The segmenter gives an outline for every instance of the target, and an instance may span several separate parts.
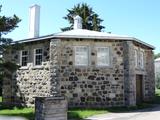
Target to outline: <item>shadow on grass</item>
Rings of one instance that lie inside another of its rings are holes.
[[[130,112],[143,109],[152,107],[152,104],[144,103],[141,104],[133,107],[116,107],[106,108],[102,109],[104,108],[96,109],[89,109],[85,108],[87,109],[82,108],[84,109],[81,108],[69,109],[68,114],[68,119],[73,120],[71,119],[76,120],[81,120],[91,116],[99,114],[114,113],[121,113]]]
[[[153,103],[156,104],[160,104],[160,93],[156,93],[155,96]]]
[[[86,109],[88,108],[84,109],[80,108],[69,109],[68,112],[68,119],[71,120],[81,120],[86,118],[87,117],[92,116],[98,114],[108,113],[112,112],[113,113],[117,113],[130,112],[143,109],[152,107],[154,103],[155,104],[160,104],[160,89],[159,92],[156,92],[155,98],[153,102],[147,103],[143,103],[133,107],[115,107],[103,109],[102,108],[98,109]],[[0,104],[0,111],[0,115],[13,116],[18,116],[23,117],[29,120],[34,120],[34,111],[29,111],[25,112],[25,108],[21,107],[19,108],[11,107],[7,107]],[[4,110],[8,110],[12,111],[11,110],[15,111],[17,110],[24,111],[23,113],[21,112],[12,113],[7,111],[5,112],[1,112],[2,111],[6,111]]]
[[[151,108],[156,105],[159,104],[160,104],[160,89],[156,89],[155,97],[153,101],[152,102],[144,103],[138,105],[133,107],[115,107],[103,109],[83,109],[79,108],[75,109],[69,109],[68,114],[68,118],[70,119],[77,120],[81,120],[87,117],[89,117],[84,115],[83,116],[83,112],[85,113],[86,111],[86,113],[90,111],[96,111],[95,113],[91,114],[91,116],[94,115],[101,113],[110,113],[108,112],[116,113],[131,112],[138,111],[136,110],[141,110],[147,108]]]
[[[26,118],[28,120],[34,120],[34,113],[30,112],[31,113],[19,113],[7,114],[8,113],[4,114],[0,114],[0,115],[9,116],[14,116]]]
[[[74,119],[72,120],[76,119],[74,120],[80,120],[84,118],[82,117],[75,111],[68,111],[68,119],[70,120]]]
[[[11,107],[5,106],[0,103],[0,115],[9,116],[14,116],[23,117],[27,119],[28,120],[34,120],[34,109],[32,108],[16,107],[14,106],[15,107]]]

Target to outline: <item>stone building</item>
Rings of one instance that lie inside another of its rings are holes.
[[[154,60],[155,68],[155,86],[158,88],[160,88],[160,58],[158,58]]]
[[[123,106],[133,106],[143,101],[151,101],[154,96],[155,85],[154,78],[154,64],[153,51],[154,47],[133,37],[123,36],[109,33],[86,30],[81,28],[81,19],[77,16],[75,19],[74,29],[69,31],[49,35],[45,36],[21,40],[18,42],[24,46],[22,50],[12,50],[4,56],[7,61],[13,61],[21,67],[14,72],[11,79],[5,79],[3,85],[3,102],[9,104],[9,103],[13,104],[31,106],[34,104],[34,97],[39,96],[58,96],[63,95],[67,97],[69,107],[100,107]]]

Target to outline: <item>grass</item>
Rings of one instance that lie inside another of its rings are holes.
[[[130,111],[142,109],[146,108],[151,107],[151,104],[144,103],[137,106],[131,107],[115,107],[103,109],[70,109],[68,112],[68,117],[69,119],[80,120],[86,118],[90,116],[107,113],[112,113],[110,112],[114,113],[112,112],[117,113],[128,112]]]
[[[32,108],[19,108],[15,107],[11,109],[3,108],[4,109],[0,109],[0,115],[11,116],[20,116],[28,119],[29,120],[34,120],[34,109]]]
[[[156,89],[155,92],[155,96],[154,103],[156,104],[160,104],[160,89]]]
[[[140,109],[147,108],[151,106],[151,104],[144,103],[137,106],[133,107],[118,107],[103,109],[69,109],[68,112],[68,119],[80,120],[88,117],[91,116],[99,114],[101,114],[113,112],[126,112]],[[34,120],[34,109],[32,108],[20,108],[14,107],[11,109],[10,109],[0,106],[0,115],[13,116],[19,116],[27,118],[29,120]],[[160,104],[160,89],[156,89],[156,95],[155,99],[153,103],[158,104]],[[2,97],[0,97],[0,102],[2,101]]]
[[[100,110],[90,109],[73,109],[75,110],[72,109],[68,111],[68,118],[71,119],[77,119],[75,120],[79,119],[83,119],[88,117],[91,116],[99,114],[107,113],[109,111],[104,110]]]
[[[68,114],[69,118],[75,119],[78,120],[83,119],[90,116],[100,114],[114,112],[126,112],[136,110],[147,108],[151,107],[154,102],[154,104],[160,104],[160,89],[156,89],[155,94],[156,92],[155,98],[153,102],[153,103],[143,103],[139,105],[132,107],[118,107],[103,109],[96,109],[98,110],[94,109],[72,109],[68,111]]]

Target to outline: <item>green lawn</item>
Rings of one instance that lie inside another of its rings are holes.
[[[0,109],[0,115],[13,116],[20,116],[28,119],[29,120],[34,120],[34,109],[32,108],[19,108],[13,107],[15,108],[9,109],[6,108]]]
[[[78,120],[83,119],[85,118],[93,115],[106,113],[113,112],[124,112],[134,110],[145,108],[150,106],[152,104],[148,104],[144,103],[144,104],[139,105],[135,107],[127,107],[129,108],[123,107],[110,108],[104,109],[69,109],[68,112],[68,118],[70,119],[74,119]],[[19,116],[27,118],[29,120],[34,120],[34,109],[32,108],[17,108],[15,107],[11,109],[8,109],[3,106],[0,105],[0,115],[15,116]],[[156,89],[156,96],[154,102],[154,103],[158,104],[159,103],[160,105],[160,89]],[[2,99],[0,96],[0,103]]]
[[[147,108],[152,106],[151,105],[146,103],[143,103],[143,104],[133,107],[115,107],[103,109],[72,109],[68,110],[68,117],[73,119],[80,120],[88,117],[91,116],[99,114],[109,113],[113,112],[115,113],[122,112],[126,112],[135,110]]]
[[[155,92],[157,96],[160,96],[160,89],[156,89],[156,92]]]
[[[160,89],[156,89],[155,93],[156,95],[155,96],[154,103],[156,104],[160,104]]]
[[[101,114],[109,112],[106,110],[100,110],[86,109],[76,109],[72,110],[72,109],[68,111],[68,118],[74,119],[78,120],[76,119],[83,119],[88,117],[91,116],[98,114]]]

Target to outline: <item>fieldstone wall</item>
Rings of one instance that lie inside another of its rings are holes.
[[[154,70],[155,72],[154,65],[154,54],[152,50],[147,50],[145,51],[146,59],[146,70],[145,83],[144,92],[145,90],[144,95],[144,101],[152,101],[155,95],[155,74]]]
[[[124,77],[125,75],[124,80],[124,84],[125,88],[124,86],[125,98],[125,105],[128,106],[132,106],[136,105],[136,80],[135,76],[136,78],[135,71],[135,66],[134,51],[134,45],[132,41],[125,41],[123,42],[124,52]]]
[[[142,75],[142,97],[143,101],[152,101],[155,93],[155,89],[154,72],[154,60],[153,55],[154,57],[153,51],[147,47],[141,44],[130,41],[126,41],[125,43],[124,41],[124,64],[125,76],[124,80],[125,88],[125,105],[129,105],[132,106],[136,105],[136,75]],[[144,68],[141,68],[138,64],[138,67],[135,66],[135,50],[139,51],[138,52],[138,58],[139,60],[140,51],[143,51],[144,57],[143,55]]]
[[[36,97],[35,104],[35,120],[67,120],[67,112],[68,108],[66,99],[63,97]]]
[[[24,49],[29,50],[29,64],[25,67],[21,67],[14,73],[10,79],[5,79],[3,83],[3,98],[4,102],[17,104],[29,106],[33,106],[34,102],[34,97],[51,96],[66,96],[68,100],[69,107],[83,107],[87,108],[100,107],[100,108],[104,107],[136,105],[136,74],[140,74],[143,75],[143,97],[144,101],[148,101],[152,99],[154,95],[154,67],[153,54],[152,50],[145,46],[141,44],[135,43],[131,41],[115,40],[106,40],[72,39],[53,39],[40,42],[36,42],[26,43]],[[74,62],[75,62],[75,54],[74,52],[75,46],[89,46],[89,66],[76,66]],[[97,46],[106,47],[110,47],[110,66],[104,67],[97,66]],[[142,49],[144,52],[144,69],[139,69],[135,68],[134,49]],[[42,66],[33,66],[33,54],[35,48],[43,48],[44,53]],[[6,60],[10,60],[15,61],[18,65],[20,62],[20,52],[14,50],[5,56]]]
[[[20,67],[14,74],[13,72],[12,78],[8,79],[5,79],[3,83],[4,84],[3,89],[3,102],[5,103],[9,103],[11,102],[13,104],[20,105],[33,106],[34,104],[34,97],[41,96],[50,96],[51,82],[50,78],[50,74],[49,49],[49,42],[37,43],[38,42],[30,44],[25,44],[25,47],[23,47],[23,50],[28,50],[29,52],[29,63],[24,67]],[[33,62],[34,60],[34,49],[36,49],[37,48],[42,48],[43,50],[43,61],[41,66],[34,66]],[[10,52],[15,54],[7,54],[18,64],[20,64],[20,51],[12,51]],[[8,56],[5,56],[7,61],[7,57],[9,60]]]
[[[59,52],[59,67],[60,75],[59,73],[60,87],[60,91],[61,95],[65,95],[68,99],[69,105],[69,107],[100,107],[119,106],[123,106],[124,104],[124,69],[123,54],[124,56],[123,49],[123,42],[119,41],[110,41],[96,40],[98,41],[90,40],[62,40],[61,43],[61,49]],[[87,45],[89,48],[89,61],[90,61],[89,65],[85,67],[75,66],[74,61],[74,46],[78,46],[81,45]],[[106,47],[104,46],[110,47],[111,62],[109,67],[98,67],[96,64],[96,60],[97,52],[96,50],[98,46],[101,46]]]
[[[144,55],[144,68],[140,68],[140,67],[135,68],[135,75],[142,75],[143,79],[142,81],[143,85],[142,84],[143,92],[143,101],[152,101],[155,95],[155,74],[154,69],[155,71],[154,66],[154,54],[152,50],[140,44],[136,43],[134,43],[134,51],[135,49],[139,52],[142,51]]]

